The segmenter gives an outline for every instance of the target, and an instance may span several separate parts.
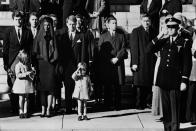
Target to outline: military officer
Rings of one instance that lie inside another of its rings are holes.
[[[161,59],[161,60],[158,71],[157,80],[157,84],[161,89],[161,93],[163,108],[163,114],[164,120],[163,122],[165,131],[178,131],[179,129],[179,109],[180,91],[185,91],[188,83],[188,80],[192,66],[191,55],[191,46],[190,41],[191,40],[183,38],[180,34],[179,36],[178,31],[180,22],[179,20],[173,17],[171,18],[166,19],[166,24],[168,28],[168,32],[169,36],[167,38],[163,38],[164,34],[163,31],[154,39],[153,39],[151,44],[148,47],[148,51],[151,50],[155,51],[160,51]]]

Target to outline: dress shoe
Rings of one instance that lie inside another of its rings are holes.
[[[136,109],[139,110],[144,110],[145,108],[141,106],[137,106]]]
[[[82,121],[82,116],[78,116],[78,121]]]
[[[24,113],[24,118],[29,118],[29,117],[28,113]]]
[[[191,122],[191,125],[196,125],[196,121],[192,121],[194,122]]]
[[[50,114],[47,115],[44,116],[48,118],[52,117],[52,115]]]
[[[46,116],[45,114],[41,114],[40,117],[42,118]]]
[[[19,118],[22,119],[24,118],[24,114],[22,112],[20,115],[19,113]]]
[[[83,120],[90,120],[87,116],[86,114],[84,117],[83,115]]]

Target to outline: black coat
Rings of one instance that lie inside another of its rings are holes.
[[[173,15],[177,12],[182,12],[182,4],[181,0],[169,0],[171,1],[166,1],[161,10],[162,12],[162,10],[166,10],[172,15]]]
[[[151,43],[150,48],[154,50],[152,51],[160,51],[160,55],[161,59],[158,71],[157,78],[157,85],[164,89],[179,89],[180,87],[181,82],[188,84],[188,78],[189,78],[192,66],[192,58],[191,49],[192,45],[188,39],[185,40],[183,37],[180,36],[179,35],[173,43],[170,42],[170,38],[167,38],[159,40],[156,38],[153,40],[155,44],[155,45]]]
[[[13,27],[10,27],[7,31],[4,38],[3,43],[4,41],[3,48],[3,55],[4,67],[6,71],[12,64],[18,54],[20,50],[24,49],[28,52],[30,53],[32,49],[33,42],[33,38],[32,33],[28,30],[23,28],[22,31],[21,41],[19,42],[16,32],[14,25]]]
[[[125,39],[124,35],[116,32],[115,34],[116,35],[112,37],[110,34],[110,32],[107,32],[101,35],[98,43],[99,49],[99,76],[101,80],[101,82],[108,84],[118,84],[123,85],[125,81],[125,74],[124,63],[124,59],[127,58],[127,53],[125,47]],[[115,65],[111,63],[111,59],[113,58],[116,57],[118,58],[118,62]]]
[[[155,36],[155,32],[152,30],[149,31],[149,35],[144,29],[143,26],[138,26],[140,27],[134,28],[132,32],[130,44],[131,50],[131,66],[134,65],[138,65],[138,71],[134,72],[134,85],[143,86],[152,86],[153,82],[154,68],[156,59],[155,55],[151,52],[146,52],[147,47],[151,41]]]
[[[140,14],[142,14],[147,13],[150,17],[152,23],[152,27],[156,30],[157,34],[159,30],[159,13],[161,9],[162,5],[162,1],[160,0],[152,0],[151,5],[150,3],[149,11],[147,8],[148,0],[143,0],[142,4],[141,2],[140,10]]]
[[[69,38],[68,32],[66,30],[63,34],[59,35],[57,39],[59,55],[59,63],[62,67],[63,71],[63,75],[65,75],[65,77],[70,77],[77,68],[77,64],[80,62],[86,62],[88,65],[88,58],[86,49],[85,44],[84,34],[82,33],[76,32],[76,34],[74,39],[72,42]]]

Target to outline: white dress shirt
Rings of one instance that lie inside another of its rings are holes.
[[[15,27],[16,32],[19,42],[21,41],[22,33],[22,28],[20,26],[20,28],[16,26]],[[19,35],[19,33],[20,33],[20,34]]]

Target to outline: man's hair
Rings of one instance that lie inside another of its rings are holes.
[[[57,15],[55,14],[50,14],[49,17],[53,17],[57,18]]]
[[[146,13],[142,13],[144,14],[140,14],[140,19],[142,19],[146,17],[150,19],[150,16]]]
[[[12,19],[14,19],[14,17],[19,17],[23,18],[24,14],[22,11],[14,11],[12,14]]]
[[[112,20],[116,20],[117,22],[117,20],[113,15],[109,15],[106,19],[106,23],[107,21],[108,23]]]
[[[29,20],[31,16],[36,16],[38,19],[38,13],[36,12],[31,12],[29,15]]]
[[[73,15],[71,15],[67,17],[66,22],[66,24],[69,20],[75,23],[77,22],[77,20],[75,16]]]

